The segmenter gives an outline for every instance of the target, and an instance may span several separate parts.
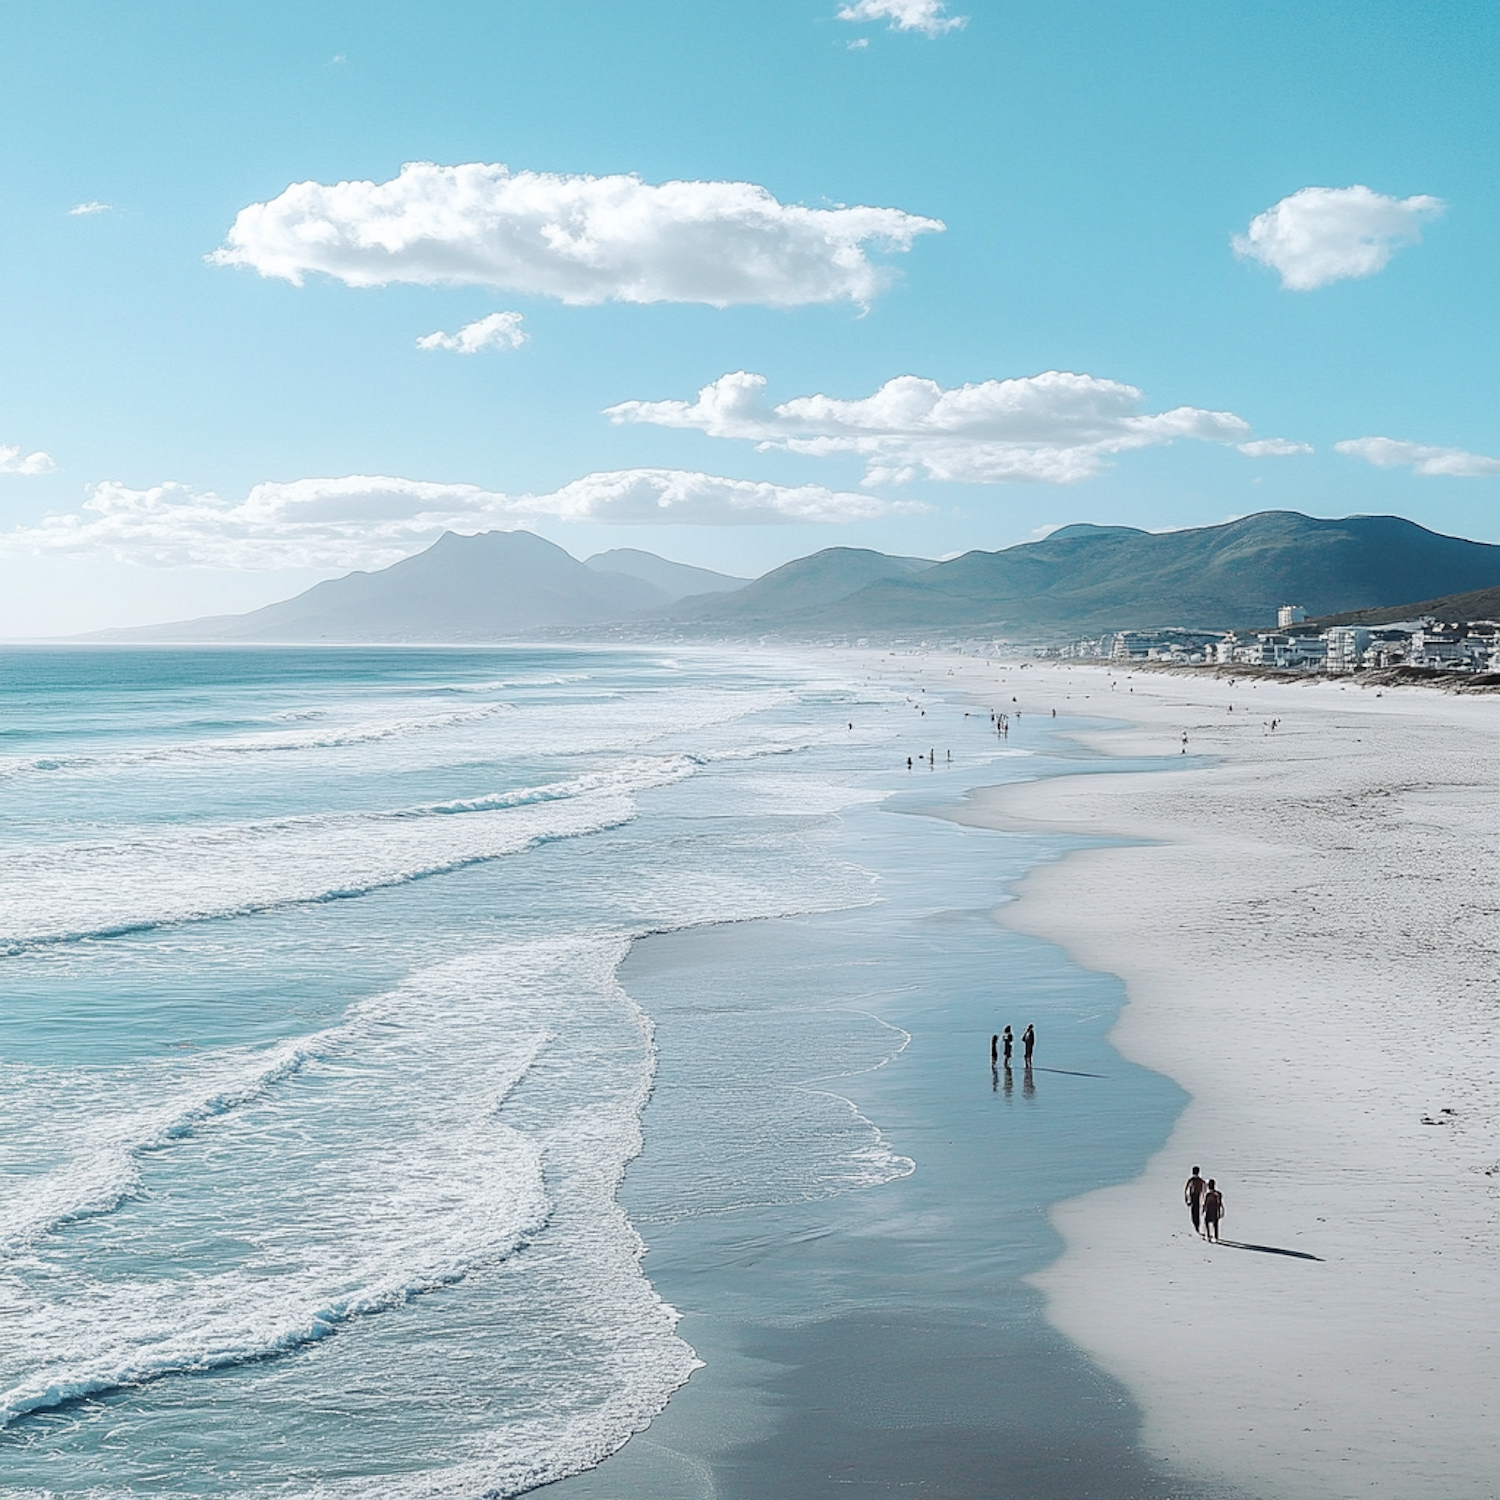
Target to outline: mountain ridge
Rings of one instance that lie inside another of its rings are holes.
[[[597,554],[585,563],[530,531],[446,534],[428,549],[377,572],[354,572],[248,614],[96,633],[77,639],[144,642],[457,643],[502,640],[556,631],[711,638],[777,635],[798,639],[943,633],[1043,641],[1113,630],[1179,626],[1204,629],[1268,628],[1280,604],[1301,604],[1312,619],[1391,609],[1426,612],[1437,602],[1500,586],[1500,546],[1439,534],[1397,516],[1358,516],[1328,520],[1271,510],[1212,526],[1161,532],[1079,523],[1000,551],[973,550],[943,562],[848,547],[825,548],[746,582],[628,548]],[[1426,605],[1390,605],[1391,599],[1425,599]],[[701,585],[705,591],[678,598],[673,591]]]

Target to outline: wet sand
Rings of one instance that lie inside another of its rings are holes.
[[[649,1247],[644,1267],[661,1295],[683,1313],[680,1331],[706,1362],[649,1428],[596,1470],[553,1487],[574,1500],[643,1496],[781,1500],[868,1493],[1051,1500],[1214,1500],[1240,1491],[1183,1482],[1139,1447],[1140,1410],[1127,1392],[1046,1320],[1042,1294],[1026,1280],[1062,1248],[1046,1212],[1061,1197],[1135,1176],[1164,1138],[1184,1098],[1166,1079],[1123,1063],[1105,1038],[1123,996],[1115,980],[1074,969],[1052,946],[1004,930],[993,918],[1007,885],[1037,857],[1056,857],[1059,841],[997,836],[933,817],[867,809],[853,818],[850,855],[885,873],[882,906],[824,916],[663,934],[635,945],[620,981],[655,1020],[660,1057],[656,1094],[644,1117],[645,1150],[621,1192]],[[650,1182],[671,1179],[673,1142],[661,1127],[675,1092],[709,1086],[693,1069],[706,1007],[753,1014],[790,1000],[875,1017],[910,1034],[910,1043],[888,1065],[825,1079],[917,1165],[908,1176],[831,1198],[652,1223]],[[991,1073],[988,1038],[1008,1020],[1018,1032],[1034,1020],[1042,1039],[1035,1072]],[[925,784],[932,811],[953,803],[940,776]]]

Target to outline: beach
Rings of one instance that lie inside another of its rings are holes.
[[[1052,1210],[1066,1250],[1031,1281],[1046,1294],[1048,1318],[1130,1391],[1143,1413],[1142,1444],[1179,1474],[1290,1500],[1377,1496],[1462,1500],[1500,1491],[1500,1286],[1495,1245],[1500,1218],[1500,897],[1500,699],[1402,689],[1375,694],[1350,685],[1249,683],[1091,667],[1010,666],[930,659],[926,675],[1015,714],[1113,714],[1118,727],[1078,731],[1079,743],[1106,756],[1178,755],[1185,768],[1151,776],[1094,774],[1042,779],[976,794],[959,816],[995,829],[1060,831],[1116,841],[1031,870],[1000,915],[1010,927],[1055,942],[1084,967],[1121,977],[1130,1000],[1110,1038],[1125,1058],[1167,1074],[1192,1096],[1167,1142],[1140,1178],[1068,1201]],[[1226,1193],[1222,1247],[1193,1237],[1180,1190],[1195,1163]]]
[[[1470,1500],[1494,1493],[1495,700],[1049,668],[927,652],[679,652],[509,648],[471,652],[159,653],[131,661],[45,654],[23,661],[9,778],[6,1288],[14,1306],[4,1439],[10,1488],[33,1496],[514,1495],[546,1484],[564,1500],[924,1494],[1044,1500],[1344,1500],[1354,1495]],[[1193,1240],[1179,1192],[1193,1162],[1225,1188],[1224,1244]],[[990,1066],[991,1036],[1036,1024],[1036,1068]],[[156,706],[143,723],[132,685],[149,676]]]

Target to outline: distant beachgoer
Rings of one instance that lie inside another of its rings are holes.
[[[1006,1067],[1010,1066],[1013,1049],[1013,1036],[1011,1027],[1007,1024],[1003,1031],[1002,1037],[1004,1062]]]
[[[907,766],[909,772],[913,769],[913,763],[912,759],[909,755],[907,758]]]
[[[1206,1188],[1205,1180],[1200,1175],[1200,1167],[1194,1165],[1189,1176],[1184,1185],[1184,1200],[1189,1209],[1193,1230],[1197,1233],[1201,1233],[1200,1221],[1202,1198]]]
[[[1216,1243],[1219,1238],[1219,1224],[1226,1215],[1223,1194],[1216,1188],[1215,1179],[1209,1179],[1202,1197],[1202,1210],[1205,1238]]]
[[[992,1034],[990,1051],[992,1067],[993,1068],[997,1061],[999,1053],[999,1039],[998,1034]]]
[[[1051,716],[1055,718],[1057,716],[1057,712],[1054,707],[1051,711]]]
[[[1029,1024],[1022,1035],[1023,1053],[1023,1061],[1028,1068],[1031,1064],[1035,1043],[1034,1027]]]

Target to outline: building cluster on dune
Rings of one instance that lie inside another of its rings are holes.
[[[1476,673],[1500,672],[1500,621],[1443,622],[1427,617],[1381,625],[1336,625],[1325,629],[1301,628],[1304,613],[1296,606],[1282,606],[1275,631],[1227,632],[1174,628],[1111,632],[1057,646],[1038,646],[1033,653],[1038,657],[1136,662],[1156,661],[1186,665],[1241,665],[1344,674],[1399,666]]]

